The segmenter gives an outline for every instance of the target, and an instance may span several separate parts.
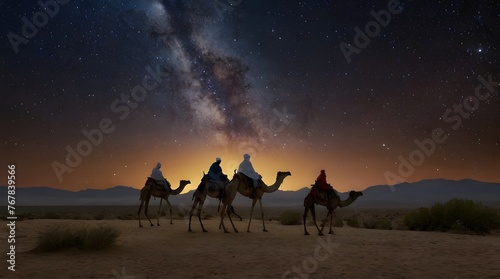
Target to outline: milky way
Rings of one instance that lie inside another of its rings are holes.
[[[233,51],[224,49],[223,45],[207,41],[207,37],[213,40],[223,40],[224,33],[227,28],[218,28],[221,23],[219,17],[211,3],[201,3],[187,5],[168,3],[163,4],[157,1],[152,1],[142,9],[136,9],[125,11],[122,17],[133,26],[145,24],[140,20],[147,20],[148,30],[152,39],[158,43],[157,54],[171,75],[169,83],[161,88],[162,94],[172,91],[173,98],[166,101],[175,102],[175,113],[178,118],[187,112],[188,116],[185,120],[192,123],[197,135],[205,139],[207,144],[218,146],[225,146],[253,138],[258,140],[259,133],[265,126],[265,119],[272,116],[272,107],[264,102],[259,102],[261,93],[249,83],[249,75],[255,75],[245,61],[236,55],[232,55]],[[176,10],[171,14],[168,10]]]

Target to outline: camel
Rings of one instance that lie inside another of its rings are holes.
[[[267,186],[261,179],[259,182],[260,188],[254,189],[253,185],[253,181],[247,178],[247,177],[240,173],[234,174],[240,177],[240,183],[232,185],[234,187],[226,187],[227,200],[223,201],[223,206],[221,212],[221,225],[224,229],[225,232],[229,232],[224,228],[223,220],[226,210],[230,220],[231,211],[229,210],[237,192],[246,197],[248,197],[253,200],[247,230],[247,232],[250,232],[250,225],[251,225],[253,210],[258,199],[261,211],[263,227],[263,231],[267,232],[265,225],[264,216],[261,199],[264,193],[272,193],[278,190],[284,180],[287,176],[291,176],[291,172],[283,172],[279,171],[277,175],[275,183],[273,185]]]
[[[311,190],[305,198],[304,201],[304,205],[305,209],[303,217],[303,222],[305,235],[309,235],[309,234],[306,228],[306,222],[307,214],[309,210],[311,211],[314,223],[317,229],[318,229],[319,235],[323,235],[322,231],[324,227],[324,223],[322,226],[321,231],[316,223],[315,212],[315,203],[323,206],[327,207],[328,211],[327,217],[330,216],[330,227],[329,234],[334,234],[332,227],[333,220],[334,216],[336,217],[334,210],[338,207],[345,207],[349,205],[355,201],[359,197],[363,195],[363,192],[350,191],[349,196],[346,200],[342,201],[339,195],[335,194],[331,197],[329,201],[320,198],[316,195],[313,195],[312,192],[316,190]]]
[[[155,182],[153,178],[148,178],[144,186],[141,190],[140,198],[141,202],[140,206],[138,211],[139,227],[142,227],[140,214],[143,206],[145,203],[145,214],[151,226],[154,226],[150,219],[148,215],[148,207],[151,196],[161,198],[160,203],[158,211],[157,226],[160,226],[159,220],[160,218],[160,213],[162,204],[162,200],[165,199],[169,207],[170,215],[170,224],[173,224],[172,219],[172,208],[168,198],[171,195],[177,195],[181,193],[185,187],[187,185],[191,183],[189,180],[181,180],[178,189],[168,191],[164,190],[157,190],[155,186]]]
[[[232,180],[226,183],[219,189],[207,189],[210,188],[206,186],[206,176],[204,175],[199,185],[193,194],[192,200],[194,200],[193,205],[189,213],[189,221],[188,232],[192,232],[191,227],[191,222],[193,213],[196,207],[198,207],[197,211],[197,215],[203,232],[207,232],[203,225],[201,218],[201,214],[204,203],[207,196],[218,199],[223,201],[226,200],[226,188],[236,188],[239,183],[239,177],[235,174]],[[229,217],[230,221],[235,232],[238,232],[231,218]],[[231,208],[227,209],[231,211]]]

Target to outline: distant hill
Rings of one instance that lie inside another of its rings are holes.
[[[495,183],[483,182],[467,179],[458,181],[441,179],[433,179],[431,180],[424,180],[412,183],[403,183],[392,186],[383,185],[373,186],[369,187],[363,191],[363,195],[357,202],[357,206],[381,206],[385,205],[406,206],[425,206],[433,204],[437,202],[445,202],[453,198],[468,199],[475,201],[479,201],[485,204],[500,204],[500,183]]]
[[[382,185],[372,186],[365,189],[362,196],[356,202],[356,207],[410,207],[427,206],[437,202],[445,202],[453,198],[469,199],[487,204],[500,205],[500,183],[491,183],[472,180],[456,180],[434,179],[410,183],[403,183],[392,186]],[[139,189],[123,186],[115,186],[115,187],[102,190],[91,189],[79,191],[69,191],[47,187],[16,188],[16,206],[71,205],[138,205],[140,193]],[[301,206],[304,198],[309,191],[309,187],[294,191],[278,191],[271,194],[264,194],[263,201],[266,206]],[[191,206],[193,190],[170,198],[172,204]],[[0,205],[7,205],[7,186],[0,186]],[[251,200],[238,194],[233,205],[251,205]],[[208,198],[206,204],[216,204],[216,200]],[[344,200],[348,193],[339,193]]]
[[[115,186],[115,187],[102,190],[92,189],[77,191],[70,191],[46,187],[16,188],[16,193],[15,197],[17,206],[40,205],[128,205],[138,203],[140,191],[132,187],[120,186]],[[1,204],[7,204],[7,187],[3,186],[0,189],[0,199],[2,199]]]

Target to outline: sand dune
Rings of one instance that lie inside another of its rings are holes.
[[[500,239],[498,235],[483,236],[452,234],[448,233],[358,229],[347,227],[335,228],[335,235],[318,237],[314,227],[309,227],[310,236],[304,236],[302,226],[283,226],[275,221],[266,222],[269,232],[262,232],[261,220],[254,220],[251,233],[246,233],[247,220],[234,222],[241,232],[225,234],[219,230],[217,220],[203,221],[209,233],[202,233],[198,222],[193,223],[194,233],[187,233],[187,225],[184,220],[175,220],[171,226],[164,218],[162,226],[138,228],[136,220],[26,220],[17,223],[17,260],[15,273],[4,269],[0,274],[0,278],[121,278],[125,279],[156,278],[500,278]],[[29,251],[35,246],[38,234],[51,225],[60,223],[76,226],[107,224],[120,230],[121,234],[115,247],[105,251],[83,251],[75,250],[52,253],[37,254]]]

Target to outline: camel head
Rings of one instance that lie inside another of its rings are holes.
[[[277,179],[279,178],[283,178],[283,179],[288,176],[291,176],[291,173],[289,171],[283,172],[284,171],[279,171],[277,174]]]
[[[352,189],[349,193],[349,196],[355,200],[359,197],[363,195],[363,193],[362,192],[352,191]]]
[[[180,185],[184,185],[185,186],[189,184],[191,184],[190,180],[181,180],[180,183]]]

